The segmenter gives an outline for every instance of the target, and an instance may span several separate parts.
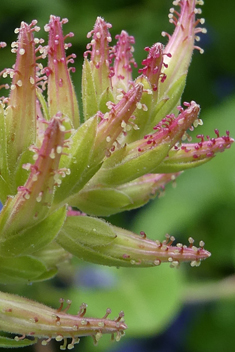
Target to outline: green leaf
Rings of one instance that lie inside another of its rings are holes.
[[[50,120],[50,117],[47,105],[47,103],[43,95],[39,89],[37,89],[36,92],[37,97],[41,105],[41,106],[43,113],[44,118],[48,121]]]
[[[15,182],[14,189],[11,190],[14,191],[10,194],[15,195],[17,192],[17,187],[25,184],[26,181],[29,175],[29,172],[22,168],[22,165],[28,163],[34,164],[33,155],[32,151],[31,151],[28,149],[27,149],[19,156],[15,171]]]
[[[4,284],[9,283],[28,283],[32,281],[40,276],[46,272],[47,270],[46,266],[39,260],[35,258],[28,256],[24,256],[20,257],[16,257],[13,261],[12,258],[8,258],[0,257],[0,282]]]
[[[9,171],[7,165],[7,154],[6,133],[6,129],[4,113],[3,105],[1,102],[0,107],[0,199],[3,204],[6,201],[7,197],[10,193],[9,184]]]
[[[152,118],[154,117],[151,110],[152,110],[153,95],[148,93],[152,91],[152,87],[147,77],[141,75],[136,79],[135,83],[139,83],[143,84],[144,91],[143,92],[142,97],[140,101],[141,104],[145,104],[148,108],[147,112],[142,109],[136,109],[134,113],[135,119],[133,120],[134,124],[139,127],[137,129],[133,128],[130,130],[124,140],[128,143],[141,139],[148,133],[152,132],[153,125]]]
[[[182,94],[184,89],[186,80],[187,74],[182,74],[172,85],[167,92],[156,105],[154,108],[153,116],[154,114],[153,123],[152,127],[153,126],[160,122],[166,115],[171,113],[173,111],[180,100]]]
[[[71,253],[70,249],[75,250],[71,248],[68,250],[68,246],[64,240],[65,236],[73,242],[75,246],[80,243],[87,246],[94,248],[98,246],[104,246],[112,242],[116,236],[114,232],[111,228],[108,223],[100,219],[86,216],[68,216],[66,221],[58,236],[57,241],[61,245]]]
[[[157,146],[142,153],[137,152],[135,156],[132,153],[132,144],[129,145],[113,153],[103,164],[101,168],[92,180],[92,184],[100,184],[112,186],[115,185],[120,185],[131,181],[148,173],[151,173],[156,167],[165,157],[169,151],[169,147],[168,143],[162,143]],[[127,153],[130,152],[130,155]]]
[[[14,339],[2,336],[0,336],[0,347],[3,348],[13,348],[24,347],[32,345],[36,343],[37,341],[37,339],[30,340],[25,338],[21,340],[17,341]]]
[[[60,168],[67,168],[70,170],[70,174],[66,176],[62,183],[60,187],[56,189],[54,200],[54,204],[57,204],[61,202],[64,204],[69,197],[74,195],[81,190],[81,189],[97,171],[101,167],[101,163],[90,165],[90,159],[92,155],[93,151],[94,143],[96,135],[97,123],[97,119],[98,118],[94,117],[85,122],[77,131],[72,137],[72,145],[69,151],[70,155],[70,159],[66,156],[62,155],[60,163]]]
[[[9,187],[9,183],[7,182],[7,178],[4,178],[0,173],[0,201],[4,204],[7,199],[7,195],[9,195],[11,193]],[[1,170],[0,172],[2,172]]]
[[[86,216],[74,216],[68,217],[64,226],[61,230],[56,240],[62,247],[72,254],[78,257],[87,261],[98,263],[106,265],[110,262],[110,265],[118,265],[123,262],[109,257],[104,253],[100,253],[99,249],[104,247],[110,244],[116,237],[116,235],[109,225],[109,224],[102,220]]]
[[[29,255],[40,249],[44,247],[48,244],[53,241],[56,236],[63,225],[66,215],[66,206],[64,206],[54,212],[36,225],[21,231],[16,234],[6,237],[2,237],[0,243],[0,255],[5,256],[13,257],[21,255]]]
[[[58,244],[54,241],[53,241],[49,244],[33,254],[34,256],[35,257],[45,263],[47,267],[52,268],[56,267],[59,263],[59,266],[61,263],[66,262],[71,258],[71,254],[66,251]]]
[[[98,189],[88,189],[80,192],[77,196],[72,199],[71,205],[76,207],[83,211],[83,212],[87,213],[91,215],[102,216],[108,216],[115,213],[122,211],[122,208],[131,204],[132,204],[132,199],[125,193],[114,188],[100,188]]]
[[[96,114],[98,110],[98,106],[97,97],[94,79],[91,68],[90,62],[85,58],[83,66],[82,75],[82,91],[83,111],[83,115],[85,120],[89,120],[88,119]]]
[[[195,159],[193,160],[183,161],[171,160],[170,158],[165,160],[156,167],[157,168],[152,171],[154,173],[174,173],[182,171],[196,167],[200,166],[207,162],[211,160],[213,158],[206,157],[203,159],[198,159],[200,160]]]
[[[44,271],[44,273],[33,280],[35,282],[40,282],[51,279],[56,276],[56,275],[58,271],[59,270],[55,267],[53,268],[52,268],[46,271]]]
[[[159,175],[153,174],[147,174],[130,182],[114,187],[109,187],[101,186],[100,184],[95,187],[90,187],[91,182],[81,190],[76,197],[74,197],[71,205],[90,215],[101,216],[108,216],[120,212],[137,208],[142,206],[162,192],[162,187],[172,180],[172,174],[166,175],[160,181]]]
[[[99,110],[103,113],[109,112],[109,110],[106,104],[108,101],[114,102],[114,98],[111,90],[110,87],[107,87],[102,93],[100,97],[99,103],[99,107],[96,112]]]

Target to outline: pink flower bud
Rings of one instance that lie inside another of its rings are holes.
[[[64,43],[67,38],[73,37],[73,33],[70,33],[64,37],[62,30],[62,24],[67,23],[67,19],[60,20],[60,18],[55,16],[51,16],[49,24],[45,26],[45,30],[49,32],[49,41],[47,50],[48,52],[48,66],[44,70],[48,78],[48,100],[50,117],[52,117],[59,111],[69,118],[73,127],[77,128],[79,125],[79,116],[78,105],[76,97],[70,76],[70,71],[74,72],[75,68],[73,67],[68,68],[68,64],[73,64],[76,57],[75,53],[67,57],[66,56],[66,49],[72,45]]]

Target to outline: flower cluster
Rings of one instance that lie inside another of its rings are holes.
[[[150,48],[145,48],[147,55],[136,79],[132,79],[132,67],[137,65],[133,57],[134,38],[124,31],[116,37],[116,45],[111,46],[110,24],[98,16],[93,30],[87,35],[91,40],[84,55],[82,75],[82,115],[79,109],[70,75],[76,54],[66,55],[66,50],[72,45],[64,42],[74,34],[63,35],[62,26],[68,21],[52,15],[48,24],[44,27],[49,36],[48,45],[34,35],[40,30],[35,19],[29,26],[24,21],[16,31],[19,40],[12,43],[12,52],[17,54],[15,65],[0,72],[3,78],[10,77],[11,83],[2,86],[10,90],[9,97],[2,97],[0,103],[0,200],[4,205],[0,215],[0,282],[29,282],[49,279],[56,274],[58,264],[67,259],[71,254],[90,262],[107,265],[140,267],[157,266],[162,262],[169,262],[172,267],[178,267],[181,262],[188,261],[194,266],[198,266],[202,260],[210,256],[201,240],[197,248],[189,237],[189,247],[180,243],[173,245],[174,238],[169,236],[162,242],[149,240],[144,232],[139,235],[116,227],[95,216],[105,216],[140,207],[160,193],[167,183],[175,179],[183,170],[200,165],[210,160],[217,153],[229,148],[233,141],[227,131],[225,136],[220,137],[217,129],[215,138],[204,137],[200,134],[198,143],[190,143],[189,132],[203,123],[199,117],[200,107],[193,101],[179,105],[192,55],[194,49],[203,50],[195,45],[199,33],[204,33],[204,19],[196,19],[203,1],[191,0],[179,0],[173,2],[180,10],[170,9],[169,20],[176,26],[173,35],[162,33],[169,38],[167,46],[157,42]],[[118,341],[126,328],[122,312],[116,320],[107,319],[108,312],[103,319],[83,318],[86,309],[83,305],[77,316],[54,310],[22,298],[0,293],[0,328],[5,331],[31,336],[61,339],[73,338],[67,348],[72,349],[80,336],[91,335],[97,341],[103,333],[116,333]],[[62,348],[66,347],[66,340]]]

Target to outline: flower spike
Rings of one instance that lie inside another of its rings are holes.
[[[112,48],[108,46],[112,39],[109,30],[112,27],[110,23],[105,22],[103,18],[98,17],[93,30],[87,34],[88,38],[92,37],[91,41],[87,46],[87,50],[84,54],[84,62],[82,74],[82,87],[83,111],[85,120],[96,114],[98,110],[104,113],[108,111],[106,104],[109,101],[115,102],[114,101],[113,93],[111,87],[111,78],[113,75],[113,70],[110,66],[112,58]],[[91,60],[87,60],[89,56]]]
[[[117,140],[121,133],[125,136],[126,132],[126,128],[130,119],[138,104],[142,96],[143,88],[142,84],[136,84],[125,93],[124,90],[119,96],[120,101],[116,104],[108,103],[108,107],[110,108],[110,112],[105,114],[102,118],[98,126],[96,145],[96,151],[99,148],[112,148],[112,153],[115,149],[113,143]],[[111,154],[109,151],[108,154],[106,152],[106,156],[110,156]],[[104,137],[106,137],[106,142],[104,145]],[[122,137],[120,137],[121,142]]]
[[[145,49],[148,53],[148,54],[147,58],[142,61],[142,66],[143,64],[145,68],[139,69],[139,73],[141,73],[148,77],[149,80],[152,86],[152,88],[153,92],[157,91],[159,80],[163,83],[166,78],[166,75],[161,72],[163,66],[166,66],[163,59],[163,51],[164,49],[163,44],[159,43],[155,43],[151,48],[147,47]],[[167,56],[171,57],[171,54],[167,54]]]
[[[211,253],[204,249],[204,242],[200,241],[198,248],[192,245],[195,240],[189,239],[189,246],[180,244],[172,245],[175,239],[166,234],[166,238],[163,242],[157,241],[153,241],[147,238],[144,232],[139,236],[131,232],[111,225],[98,219],[82,215],[83,216],[71,216],[67,217],[64,227],[58,236],[58,242],[66,249],[73,254],[82,259],[95,263],[103,265],[129,267],[133,266],[144,267],[158,266],[163,262],[169,262],[171,266],[176,267],[182,262],[190,262],[192,266],[198,266],[203,259],[210,257]]]
[[[4,330],[11,333],[17,332],[23,336],[16,336],[14,340],[18,341],[28,336],[42,339],[42,345],[47,345],[53,338],[57,341],[64,341],[64,344],[60,346],[60,349],[73,349],[75,344],[79,343],[80,337],[85,336],[91,336],[96,344],[102,336],[104,334],[116,335],[116,340],[119,341],[127,327],[123,320],[124,314],[120,311],[118,318],[112,320],[107,318],[111,311],[109,308],[103,318],[89,318],[85,317],[87,305],[83,303],[77,315],[68,314],[67,311],[72,303],[69,299],[67,302],[67,307],[63,309],[64,300],[60,299],[60,307],[56,310],[25,298],[6,293],[0,292],[0,327],[4,326]],[[72,340],[68,345],[67,341],[68,338]]]
[[[197,143],[183,143],[179,146],[175,146],[171,150],[166,158],[155,170],[155,172],[175,172],[185,170],[192,167],[200,165],[208,161],[215,156],[215,154],[219,152],[223,152],[225,149],[229,149],[234,141],[234,139],[229,136],[229,131],[226,132],[226,136],[219,137],[217,129],[216,132],[217,138],[211,138],[207,135],[207,140],[204,140],[204,135],[199,135],[196,137],[202,140]]]
[[[166,74],[166,78],[164,82],[161,86],[161,96],[166,93],[172,84],[178,80],[181,75],[187,73],[194,48],[199,49],[194,43],[198,38],[197,33],[206,33],[206,29],[196,26],[204,23],[204,19],[195,20],[196,14],[200,14],[202,11],[195,6],[202,3],[195,0],[177,0],[173,2],[174,6],[180,6],[180,14],[174,8],[170,8],[169,21],[175,25],[175,29],[172,36],[168,35],[169,39],[168,43],[165,48],[165,53],[170,55],[166,56],[164,61],[165,63],[165,67],[162,72]],[[163,36],[167,35],[166,31],[161,33]],[[200,47],[200,53],[204,52]]]
[[[128,144],[120,150],[114,151],[112,155],[104,162],[102,167],[93,178],[91,182],[91,185],[97,184],[114,186],[126,183],[144,175],[144,174],[153,172],[167,156],[170,150],[183,136],[185,132],[197,118],[199,113],[200,108],[199,105],[192,101],[191,103],[186,103],[187,107],[184,111],[182,107],[180,114],[176,117],[172,114],[167,116],[154,128],[155,132],[146,136],[142,139],[132,143]]]
[[[114,64],[113,71],[114,69],[112,80],[112,86],[116,88],[121,88],[125,90],[128,88],[129,84],[132,79],[132,70],[131,63],[134,67],[138,67],[133,57],[132,51],[134,50],[132,45],[135,43],[134,37],[128,35],[127,31],[122,31],[120,35],[116,35],[115,39],[117,39],[117,44],[113,47]]]
[[[110,49],[109,44],[112,40],[109,30],[112,27],[110,23],[105,22],[103,18],[98,17],[95,24],[94,29],[90,32],[89,32],[87,36],[89,39],[92,35],[91,43],[87,45],[87,50],[84,55],[85,58],[90,54],[91,69],[92,69],[95,85],[98,95],[101,95],[103,91],[107,89],[110,85],[110,81],[112,74],[110,70]]]
[[[51,117],[55,115],[59,111],[69,118],[73,127],[77,128],[80,122],[78,105],[71,79],[68,66],[69,63],[73,63],[76,56],[75,53],[66,58],[65,48],[66,50],[70,45],[65,43],[65,38],[73,36],[73,32],[64,37],[62,30],[62,25],[67,23],[67,19],[60,20],[60,18],[55,16],[50,16],[50,20],[49,24],[45,26],[45,30],[49,32],[48,59],[48,67],[44,69],[44,71],[48,77],[48,92],[49,112]],[[72,68],[72,72],[76,69]]]
[[[20,163],[18,159],[35,140],[36,132],[36,55],[35,42],[33,36],[33,32],[37,32],[40,28],[36,26],[37,21],[35,20],[29,25],[22,21],[20,28],[16,29],[19,34],[18,41],[12,44],[12,52],[16,54],[16,61],[14,69],[5,69],[5,76],[9,74],[12,79],[11,88],[9,99],[7,99],[6,118],[6,131],[7,149],[8,167],[12,184],[12,195],[15,191],[15,175],[16,163]],[[19,135],[15,132],[20,130]]]
[[[110,156],[113,151],[119,146],[117,139],[120,134],[124,133],[124,129],[142,95],[142,86],[137,84],[125,94],[125,91],[121,99],[116,105],[111,103],[110,104],[110,112],[105,114],[99,113],[95,116],[87,121],[72,137],[72,146],[70,152],[70,159],[66,156],[62,157],[62,165],[69,167],[70,174],[62,183],[60,188],[56,190],[55,199],[55,203],[62,205],[69,201],[70,204],[74,204],[74,200],[72,200],[89,180],[91,179],[101,166],[104,159]],[[81,159],[81,148],[84,156]],[[81,163],[73,162],[79,159]],[[85,147],[86,152],[83,151]]]
[[[46,130],[41,148],[39,149],[33,146],[31,148],[35,153],[35,164],[26,164],[22,166],[30,172],[28,179],[23,186],[18,187],[18,192],[15,196],[8,199],[0,215],[0,227],[1,231],[0,242],[0,254],[9,253],[5,248],[9,246],[8,241],[14,240],[14,235],[20,241],[19,233],[24,233],[28,235],[26,229],[31,227],[39,223],[46,218],[49,213],[53,200],[55,187],[60,184],[61,173],[58,167],[64,143],[64,136],[66,132],[64,131],[63,120],[59,114],[51,119]],[[10,256],[17,252],[17,249],[11,248]],[[66,174],[67,170],[62,171]],[[35,249],[35,245],[32,247]]]

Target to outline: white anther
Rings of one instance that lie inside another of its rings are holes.
[[[139,102],[136,103],[136,108],[140,110],[141,108],[142,110],[142,104]]]
[[[21,48],[19,51],[20,56],[21,55],[24,55],[25,53],[25,49]]]
[[[58,154],[61,154],[63,148],[61,146],[57,146],[56,151]]]
[[[203,248],[205,245],[204,241],[201,240],[199,243],[199,246]]]

